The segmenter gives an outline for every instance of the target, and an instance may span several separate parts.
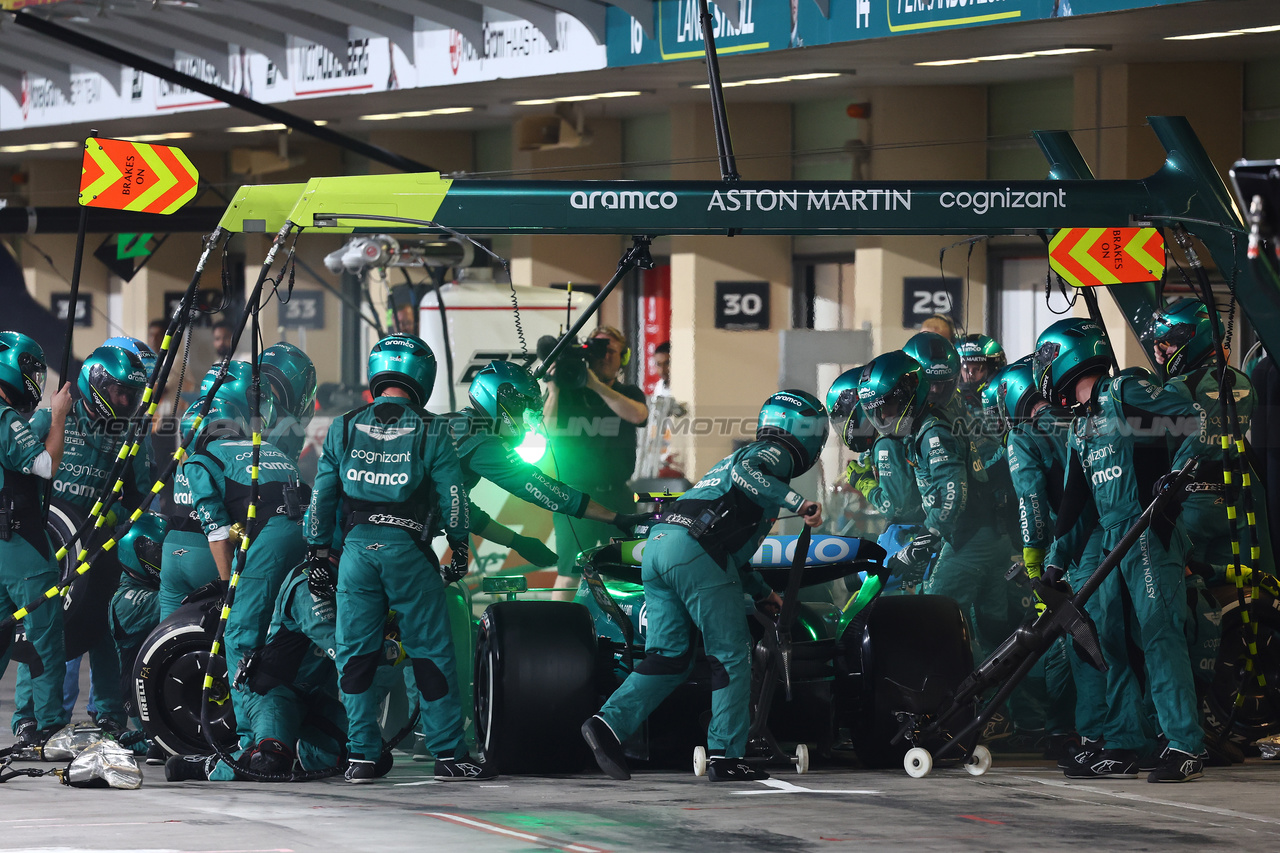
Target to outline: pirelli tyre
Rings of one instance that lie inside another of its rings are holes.
[[[597,639],[589,610],[578,603],[550,601],[508,601],[491,604],[481,617],[475,659],[475,709],[477,742],[487,762],[493,762],[502,774],[568,773],[582,771],[590,757],[580,734],[581,726],[599,707],[596,683]]]
[[[144,732],[173,755],[206,754],[211,752],[199,719],[202,688],[221,603],[221,597],[213,597],[183,605],[160,624],[145,640],[136,659],[132,679],[135,702]],[[217,657],[212,673],[214,680],[212,695],[215,704],[210,712],[211,729],[221,745],[228,749],[235,745],[235,720],[230,699],[225,663]]]
[[[68,553],[59,563],[60,580],[65,584],[69,578],[73,581],[63,600],[64,640],[67,660],[73,660],[83,655],[96,643],[108,635],[108,613],[111,598],[118,586],[121,568],[114,551],[103,552],[94,562],[90,570],[82,575],[75,575],[81,544],[80,540],[72,541],[72,537],[86,516],[79,508],[55,498],[51,503],[47,525],[50,542],[55,553],[65,547]]]
[[[1223,606],[1221,618],[1221,638],[1212,676],[1207,685],[1201,682],[1201,697],[1206,735],[1212,739],[1220,738],[1230,724],[1229,738],[1242,747],[1264,737],[1280,733],[1280,601],[1264,592],[1252,608],[1252,617],[1257,626],[1257,654],[1254,664],[1262,674],[1266,687],[1260,689],[1255,674],[1246,673],[1247,652],[1246,641],[1247,631],[1238,602],[1233,597]],[[1235,708],[1237,690],[1243,693],[1241,705]]]
[[[864,611],[865,619],[859,618],[848,626],[838,646],[837,660],[838,680],[845,683],[842,691],[838,683],[840,724],[846,726],[859,761],[868,768],[885,769],[900,767],[911,744],[904,740],[894,745],[890,742],[902,726],[895,716],[900,712],[927,714],[936,712],[973,667],[969,631],[958,604],[949,597],[930,595],[880,597]]]

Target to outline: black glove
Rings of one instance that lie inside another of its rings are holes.
[[[332,600],[336,593],[336,572],[329,559],[329,549],[312,546],[308,550],[308,588],[313,597],[323,600]]]
[[[612,523],[616,527],[630,536],[633,532],[635,527],[652,519],[652,513],[637,513],[631,514],[617,513]]]
[[[921,581],[931,559],[939,549],[941,544],[941,535],[934,531],[930,530],[917,536],[903,548],[888,559],[886,565],[892,576],[897,576],[903,586],[915,586]]]
[[[1153,499],[1157,497],[1168,488],[1179,486],[1182,475],[1180,470],[1175,470],[1167,473],[1158,478],[1153,486],[1151,496]],[[1181,492],[1183,488],[1179,488],[1174,491]]]
[[[542,542],[532,538],[516,534],[513,538],[511,548],[524,559],[534,566],[543,567],[555,565],[558,559],[557,554],[549,548]]]
[[[451,584],[460,580],[468,574],[469,554],[469,547],[466,542],[449,540],[449,545],[452,551],[450,562],[446,565],[440,565],[439,571],[442,578],[446,584]]]

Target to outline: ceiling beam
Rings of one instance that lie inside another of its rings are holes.
[[[269,4],[260,0],[217,0],[203,7],[212,12],[221,11],[242,21],[247,28],[259,25],[282,31],[325,48],[345,67],[349,61],[349,33],[347,25],[323,17]]]
[[[352,3],[348,0],[273,0],[279,5],[306,11],[312,11],[351,26],[361,28],[387,38],[404,52],[412,63],[414,59],[414,25],[413,16],[363,0]]]
[[[654,26],[655,15],[654,10],[654,0],[609,0],[609,4],[618,8],[630,15],[641,25],[646,37],[652,40],[656,38]]]
[[[20,73],[25,72],[47,79],[69,99],[71,91],[70,65],[46,59],[32,59],[11,48],[0,53],[0,64]]]
[[[380,5],[412,15],[423,20],[435,23],[456,30],[478,50],[482,49],[484,37],[484,25],[483,8],[480,4],[466,0],[378,0]],[[416,22],[415,29],[421,29]]]
[[[607,11],[606,6],[591,0],[539,0],[540,5],[545,5],[570,15],[584,25],[597,45],[604,45],[606,38],[606,19]]]
[[[230,78],[230,46],[227,42],[185,30],[159,19],[159,15],[149,12],[130,12],[124,13],[117,12],[111,15],[99,15],[91,17],[88,26],[129,37],[130,43],[136,42],[140,37],[154,44],[166,45],[210,63],[226,83]]]
[[[559,49],[555,12],[551,8],[523,0],[484,0],[484,5],[503,11],[527,21],[545,37],[553,50]]]
[[[99,74],[115,92],[119,95],[123,70],[123,66],[106,60],[84,51],[76,51],[75,55],[69,59],[73,72],[77,67]],[[7,43],[21,45],[34,52],[38,56],[49,56],[51,50],[57,49],[56,43],[19,29],[10,27],[4,30],[3,38]]]
[[[166,8],[163,14],[174,26],[189,30],[203,31],[232,43],[261,53],[273,63],[283,77],[288,78],[288,34],[272,28],[256,26],[249,30],[243,26],[243,21],[206,12],[200,9]]]

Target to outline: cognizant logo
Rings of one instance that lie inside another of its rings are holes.
[[[670,191],[659,192],[655,191],[644,192],[640,191],[594,191],[589,193],[582,191],[575,191],[570,198],[570,205],[576,209],[595,209],[598,200],[600,208],[609,209],[674,209],[677,205],[678,199],[675,193]]]

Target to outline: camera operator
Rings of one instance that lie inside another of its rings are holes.
[[[559,376],[553,366],[544,412],[559,480],[592,496],[598,503],[618,513],[634,513],[634,499],[627,482],[636,466],[637,428],[645,423],[649,411],[641,388],[618,381],[618,373],[629,359],[630,351],[623,333],[610,326],[601,326],[585,344],[585,380],[578,384],[578,371],[569,369],[569,360],[562,356],[558,361]],[[612,525],[556,514],[554,520],[558,566],[557,589],[573,590],[578,586],[577,552],[606,542],[617,533]],[[572,592],[555,595],[571,600]]]

